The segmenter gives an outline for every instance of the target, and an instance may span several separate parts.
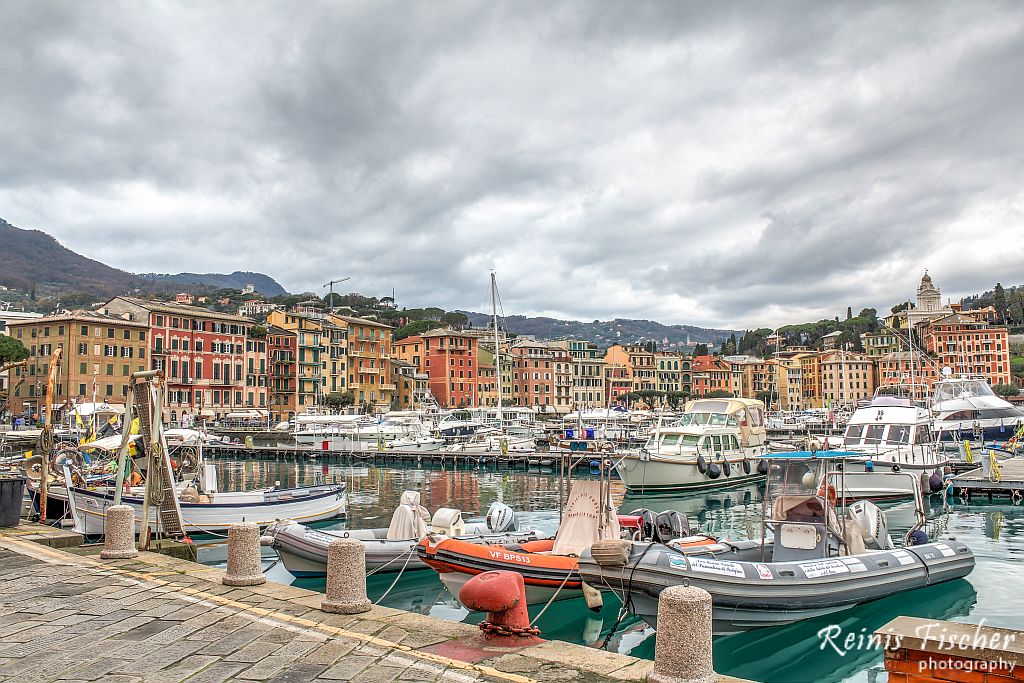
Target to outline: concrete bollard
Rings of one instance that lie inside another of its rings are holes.
[[[540,630],[530,626],[523,576],[517,572],[503,571],[488,571],[470,578],[463,586],[459,593],[459,601],[470,610],[488,612],[487,619],[479,625],[488,644],[506,647],[521,647],[543,642],[539,637]]]
[[[345,614],[354,614],[370,611],[371,604],[367,597],[366,588],[365,550],[362,542],[352,539],[338,539],[331,542],[328,547],[326,595],[321,604],[321,610],[328,613]]]
[[[649,683],[713,683],[719,679],[713,668],[712,653],[712,599],[707,591],[694,587],[672,586],[663,590],[659,596],[654,667],[648,678]]]
[[[228,530],[228,551],[226,575],[222,578],[222,584],[230,586],[251,586],[266,583],[266,578],[261,569],[260,540],[260,530],[257,524],[244,522],[231,525]]]
[[[135,524],[134,509],[127,505],[117,505],[107,508],[104,523],[104,546],[100,555],[101,559],[125,559],[137,557],[139,553],[135,545]]]

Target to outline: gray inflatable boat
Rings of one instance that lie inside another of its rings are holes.
[[[263,535],[278,554],[286,569],[296,577],[322,576],[326,574],[328,547],[331,542],[338,539],[352,539],[361,541],[364,546],[367,573],[401,572],[428,568],[417,556],[415,549],[421,538],[429,533],[444,535],[473,543],[492,545],[527,542],[539,538],[536,531],[518,531],[514,512],[506,505],[493,503],[484,522],[464,524],[460,511],[443,507],[436,511],[428,526],[423,519],[427,513],[419,504],[419,493],[405,492],[389,528],[350,530],[317,530],[291,520],[279,520],[269,527]]]
[[[656,628],[659,593],[668,586],[687,585],[706,589],[712,596],[714,632],[727,633],[765,626],[781,625],[838,611],[914,589],[963,578],[973,570],[976,561],[970,547],[952,538],[929,541],[920,527],[924,508],[919,489],[916,496],[919,524],[907,533],[902,548],[895,548],[887,531],[885,515],[872,503],[859,500],[836,514],[835,490],[843,490],[827,462],[827,454],[812,454],[810,463],[800,462],[801,454],[787,454],[781,463],[773,462],[769,482],[769,504],[764,505],[764,539],[729,542],[696,535],[659,538],[655,527],[653,541],[606,541],[595,545],[579,559],[579,575],[590,585],[615,592],[628,609]],[[912,475],[889,473],[885,476],[916,478]]]

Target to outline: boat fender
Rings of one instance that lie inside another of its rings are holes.
[[[874,470],[874,465],[873,461],[869,460],[864,463],[864,466],[865,472],[873,472]]]
[[[745,475],[749,475],[752,469],[748,459],[744,458],[742,462],[742,470]]]
[[[595,613],[600,611],[603,606],[603,598],[601,592],[597,589],[584,582],[581,582],[581,587],[588,609]]]
[[[698,455],[696,462],[697,468],[699,473],[703,475],[707,474],[708,468],[706,460],[702,455]]]
[[[727,459],[723,459],[722,464],[723,473],[727,477],[731,476],[731,465]]]
[[[918,546],[929,543],[929,539],[927,534],[924,530],[918,529],[910,534],[908,541],[909,545],[914,546]]]
[[[941,491],[944,483],[942,475],[937,473],[933,473],[928,479],[929,490],[933,493]]]
[[[837,498],[837,493],[835,487],[831,484],[826,484],[823,482],[818,490],[818,496],[826,497],[826,494],[830,505],[835,505]]]
[[[769,466],[766,460],[762,459],[758,461],[757,469],[757,473],[763,476],[767,474],[769,470]]]
[[[631,545],[629,541],[618,539],[608,539],[595,542],[590,549],[591,556],[598,565],[605,567],[623,567],[629,560]]]
[[[707,476],[712,479],[717,479],[722,474],[721,469],[717,463],[711,463],[707,468]]]

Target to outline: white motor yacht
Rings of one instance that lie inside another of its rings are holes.
[[[690,402],[679,421],[669,426],[658,426],[653,429],[646,445],[637,452],[624,455],[614,465],[626,488],[633,491],[697,490],[742,484],[762,477],[767,470],[759,471],[760,456],[768,452],[766,431],[764,425],[764,404],[760,401],[742,398],[702,399]]]

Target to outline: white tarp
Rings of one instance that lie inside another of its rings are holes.
[[[427,535],[426,520],[429,516],[427,510],[420,505],[420,493],[413,491],[404,491],[401,496],[399,505],[393,515],[387,534],[387,540],[408,539],[420,539]]]
[[[568,500],[562,515],[562,521],[557,532],[552,551],[553,555],[579,555],[599,540],[619,538],[620,533],[616,509],[607,501],[602,501],[600,496],[601,482],[597,480],[575,480],[572,484]],[[603,516],[604,521],[603,530],[601,522]]]

